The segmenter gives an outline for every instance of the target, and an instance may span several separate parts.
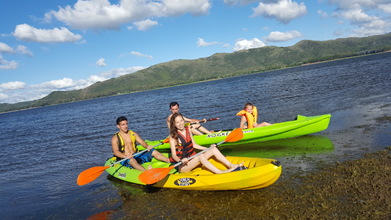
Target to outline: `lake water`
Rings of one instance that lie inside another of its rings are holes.
[[[222,151],[228,155],[249,155],[271,157],[280,160],[283,166],[282,178],[287,178],[294,173],[315,171],[320,167],[340,161],[359,158],[364,154],[382,149],[391,144],[391,70],[391,53],[381,54],[317,64],[245,76],[105,98],[8,113],[0,114],[0,165],[0,207],[1,219],[83,219],[106,210],[114,210],[121,211],[121,206],[146,193],[145,188],[110,179],[105,173],[88,185],[78,187],[75,180],[80,172],[94,166],[102,166],[107,158],[111,156],[110,138],[117,130],[115,123],[117,117],[123,115],[128,117],[130,128],[138,132],[142,138],[150,140],[163,139],[168,135],[165,120],[169,112],[169,102],[178,101],[185,116],[198,119],[219,117],[219,120],[206,123],[205,127],[212,130],[238,127],[239,119],[235,114],[249,101],[255,104],[260,112],[260,120],[275,123],[294,119],[297,114],[310,116],[331,113],[332,117],[329,128],[315,135],[277,142],[256,143],[231,147],[222,147]],[[154,193],[164,195],[175,191],[170,190],[161,190]],[[275,150],[273,146],[278,146],[280,150]],[[213,196],[214,192],[206,195]],[[126,197],[124,191],[129,193]]]

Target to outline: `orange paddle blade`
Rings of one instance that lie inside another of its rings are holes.
[[[161,180],[167,176],[171,169],[175,168],[175,165],[173,165],[167,168],[155,168],[147,170],[140,174],[138,178],[139,178],[140,181],[146,184],[153,184]]]
[[[223,141],[228,142],[235,142],[241,140],[243,137],[243,132],[241,128],[238,128],[234,130],[227,136],[227,138]]]
[[[99,166],[90,168],[80,173],[77,179],[77,183],[79,186],[87,184],[91,182],[101,175],[106,169],[110,167],[109,165],[107,166],[103,166],[105,167]]]

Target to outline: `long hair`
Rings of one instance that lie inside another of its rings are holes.
[[[178,132],[177,128],[175,124],[175,119],[178,117],[182,117],[183,119],[183,117],[181,113],[175,113],[171,116],[170,123],[170,136],[176,140],[178,140]]]

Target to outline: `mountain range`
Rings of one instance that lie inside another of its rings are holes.
[[[319,41],[303,40],[292,46],[284,47],[268,46],[229,53],[218,53],[208,57],[191,60],[180,59],[158,64],[152,66],[136,72],[96,83],[83,89],[68,91],[54,91],[42,99],[26,102],[11,104],[4,103],[0,105],[0,112],[4,112],[65,103],[142,91],[194,83],[209,80],[213,80],[263,72],[273,70],[338,59],[391,51],[391,33],[360,38],[343,38],[325,41]]]

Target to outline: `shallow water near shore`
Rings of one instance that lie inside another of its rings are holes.
[[[278,208],[285,207],[298,196],[295,191],[287,192],[298,183],[303,182],[299,178],[331,168],[337,163],[361,158],[365,154],[382,150],[391,144],[391,72],[389,68],[391,61],[391,53],[386,53],[313,65],[234,78],[92,100],[9,113],[1,114],[0,153],[1,170],[0,209],[3,219],[85,219],[99,213],[114,219],[126,217],[138,219],[159,218],[180,218],[174,214],[178,210],[187,214],[179,217],[186,219],[198,215],[212,219],[226,219],[230,213],[241,213],[250,219],[255,208],[277,212]],[[91,183],[81,187],[76,185],[77,174],[93,166],[102,166],[105,160],[111,156],[110,137],[116,132],[115,119],[121,115],[128,116],[131,127],[145,139],[152,140],[162,139],[168,135],[164,120],[169,113],[168,105],[172,100],[181,103],[181,112],[186,116],[199,119],[218,117],[222,119],[205,123],[205,127],[212,130],[237,127],[240,120],[235,115],[247,101],[253,102],[260,111],[260,120],[275,123],[294,119],[298,113],[308,116],[332,113],[329,129],[316,134],[293,139],[220,147],[225,155],[267,157],[278,159],[282,163],[283,173],[278,182],[264,189],[249,191],[199,192],[149,188],[128,183],[111,178],[105,173]],[[269,197],[284,194],[285,203],[273,208],[273,204],[267,202]]]

